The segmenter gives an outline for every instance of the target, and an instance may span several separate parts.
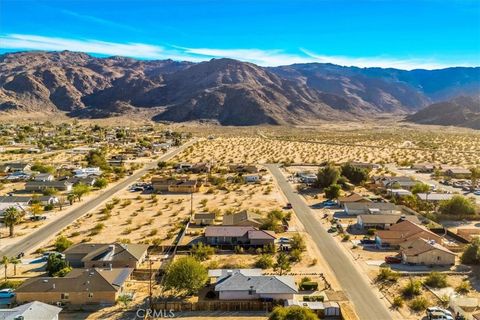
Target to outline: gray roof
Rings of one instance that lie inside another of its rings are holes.
[[[209,226],[205,228],[205,236],[208,237],[241,237],[247,234],[248,230],[249,231],[257,230],[254,227],[250,226]]]
[[[51,320],[55,319],[62,310],[61,308],[47,304],[38,301],[34,301],[29,303],[24,304],[11,309],[0,309],[0,320],[11,320],[18,319],[18,317],[23,316],[23,319],[27,320],[32,319],[47,320]]]
[[[294,278],[290,276],[246,276],[239,272],[238,272],[219,281],[215,287],[215,291],[246,291],[253,290],[257,293],[262,294],[286,294],[290,293],[293,294],[298,293],[295,283]]]
[[[216,218],[216,214],[212,212],[213,213],[204,212],[194,213],[194,219],[214,219]]]
[[[422,193],[418,193],[417,196],[420,199],[424,201],[438,201],[447,200],[451,199],[454,195],[455,194],[443,193],[428,193],[430,194]]]
[[[366,210],[370,209],[389,210],[396,210],[400,211],[400,209],[395,204],[386,202],[355,202],[351,203],[345,203],[345,208],[351,210]]]
[[[242,211],[237,213],[236,213],[225,215],[223,217],[223,225],[237,225],[241,223],[241,222],[248,221],[252,222],[256,224],[261,224],[260,220],[263,218],[260,215],[249,212],[245,210]]]
[[[254,269],[212,269],[208,271],[208,276],[211,277],[223,278],[231,275],[238,272],[241,273],[246,276],[258,276],[262,275],[262,269],[256,268],[252,268]]]
[[[26,280],[21,286],[16,289],[16,292],[62,292],[69,293],[90,291],[91,292],[118,292],[133,271],[133,268],[119,268],[107,269],[93,268],[91,269],[74,269],[64,277],[36,277]]]
[[[362,220],[363,223],[370,224],[394,224],[400,221],[401,220],[406,220],[419,224],[421,223],[417,217],[413,215],[404,215],[406,216],[391,214],[367,214],[365,215],[359,215],[358,218]]]
[[[85,254],[81,261],[119,261],[134,260],[139,261],[145,254],[148,248],[148,245],[138,244],[125,244],[116,242],[111,244],[81,243],[72,246],[64,251],[63,253],[67,255],[72,254]]]

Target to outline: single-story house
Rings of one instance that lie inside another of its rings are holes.
[[[417,238],[417,239],[404,243],[400,244],[401,249],[402,261],[404,263],[426,265],[455,265],[455,254],[434,240],[427,240],[423,238]]]
[[[316,182],[317,180],[317,176],[315,173],[309,172],[299,172],[297,175],[299,179],[302,183],[308,184],[312,184]]]
[[[379,215],[375,214],[369,214],[365,215],[357,215],[357,226],[361,229],[382,229],[387,230],[393,225],[404,220],[408,220],[417,224],[421,223],[417,216],[413,215],[404,215],[382,214]]]
[[[202,163],[197,163],[192,166],[191,167],[189,171],[193,172],[194,173],[206,173],[210,172],[212,167],[210,163],[200,162]]]
[[[0,203],[0,220],[3,220],[5,213],[6,210],[13,207],[14,208],[18,210],[19,212],[23,212],[25,214],[27,213],[28,205],[29,204],[13,203]]]
[[[36,181],[52,181],[54,180],[54,176],[52,174],[46,173],[41,173],[36,175],[35,175],[33,180]]]
[[[263,271],[262,269],[258,268],[253,268],[249,269],[209,269],[208,272],[208,276],[211,280],[212,283],[216,283],[219,279],[222,279],[235,273],[241,273],[246,276],[261,276]]]
[[[258,215],[245,210],[240,212],[231,214],[226,214],[223,216],[223,220],[222,224],[225,226],[250,226],[259,228],[262,224],[262,216]]]
[[[392,203],[384,202],[352,202],[350,203],[344,203],[344,209],[345,213],[349,215],[372,214],[401,214],[401,208],[396,205]]]
[[[419,182],[410,177],[406,176],[375,176],[377,177],[372,177],[372,179],[373,183],[384,189],[403,189],[410,190],[414,185],[418,183]]]
[[[83,268],[109,267],[116,268],[131,268],[135,269],[145,260],[147,253],[148,245],[138,244],[125,244],[116,242],[111,244],[83,243],[75,244],[64,251],[65,258],[72,267]]]
[[[403,189],[387,189],[387,194],[392,196],[397,197],[411,196],[412,194],[409,190]]]
[[[211,245],[220,245],[224,244],[233,245],[239,244],[258,245],[274,244],[276,237],[274,231],[258,230],[257,228],[250,226],[207,226],[205,229],[205,234],[206,242]]]
[[[71,177],[66,180],[67,181],[73,185],[82,184],[88,185],[89,186],[93,186],[95,183],[97,179],[97,176],[93,175],[89,175],[91,176],[77,176]]]
[[[258,169],[255,165],[249,165],[238,164],[234,165],[229,165],[229,170],[230,172],[245,173],[258,173],[259,170]]]
[[[40,191],[40,192],[50,188],[59,190],[60,191],[70,191],[72,188],[73,184],[67,181],[27,181],[25,185],[25,190],[30,191]]]
[[[11,173],[6,177],[6,180],[13,181],[23,181],[27,180],[31,178],[31,173],[27,172],[20,171],[16,171]]]
[[[445,171],[445,174],[451,178],[462,179],[470,178],[471,174],[471,171],[467,169],[463,168],[450,168]]]
[[[185,193],[193,193],[198,191],[201,187],[201,183],[196,180],[191,180],[181,179],[183,180],[173,179],[169,178],[169,179],[157,177],[153,177],[151,181],[154,191],[159,192]]]
[[[197,225],[213,225],[215,221],[216,215],[215,213],[203,212],[198,212],[200,213],[195,213],[193,216],[192,222]]]
[[[353,203],[357,202],[361,203],[372,202],[370,199],[366,198],[361,195],[357,193],[352,193],[346,196],[340,197],[339,196],[338,201],[339,205],[343,208],[346,203]]]
[[[284,306],[289,307],[294,306],[298,306],[312,310],[315,313],[321,318],[328,317],[340,317],[340,307],[338,303],[333,301],[323,302],[304,301],[300,301],[292,299],[288,299],[290,300],[286,300]]]
[[[418,163],[420,164],[415,164],[411,166],[412,169],[418,172],[423,173],[432,173],[435,169],[436,168],[435,164],[427,163]]]
[[[73,169],[73,174],[77,177],[85,177],[93,175],[95,176],[99,176],[102,174],[102,170],[98,167],[88,167],[86,168],[82,168],[74,170]]]
[[[64,277],[35,277],[27,280],[16,289],[16,299],[17,303],[25,303],[33,301],[38,301],[50,304],[63,303],[75,305],[86,305],[91,304],[112,305],[116,303],[118,297],[123,291],[123,287],[133,271],[133,268],[110,268],[106,269],[92,268],[90,269],[74,269]]]
[[[449,200],[455,195],[451,193],[417,193],[416,195],[418,199],[422,200],[423,201],[434,202],[438,202],[446,200]]]
[[[255,183],[260,181],[261,180],[261,176],[257,174],[248,174],[243,176],[245,182],[248,183]]]
[[[8,167],[8,171],[11,172],[21,172],[29,170],[31,167],[31,165],[27,163],[21,162],[14,162],[10,163],[6,163],[5,166]]]
[[[62,310],[62,308],[41,302],[37,301],[33,301],[10,309],[0,309],[0,320],[27,320],[31,319],[48,320],[59,320],[59,314]]]
[[[245,275],[240,272],[235,272],[231,274],[219,279],[215,286],[215,291],[218,295],[220,300],[255,300],[263,298],[264,299],[283,300],[292,299],[298,292],[293,276],[266,276],[262,275],[258,276]]]
[[[377,247],[399,247],[403,243],[414,240],[419,238],[423,238],[427,240],[433,240],[438,243],[442,243],[442,237],[432,232],[425,227],[407,220],[398,223],[391,226],[389,230],[380,230],[376,232],[375,240]]]
[[[43,205],[56,204],[60,201],[57,197],[53,196],[0,196],[0,203],[17,203],[21,204],[25,206],[31,205],[32,203],[37,202],[41,203]]]

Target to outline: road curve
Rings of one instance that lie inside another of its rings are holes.
[[[158,160],[148,164],[144,168],[130,176],[128,178],[102,193],[99,196],[87,201],[82,205],[42,228],[37,230],[18,242],[7,247],[0,251],[0,257],[3,256],[12,257],[16,256],[21,252],[27,252],[37,246],[42,242],[54,235],[67,226],[117,193],[130,185],[145,174],[149,170],[156,167],[158,161],[167,161],[197,141],[196,139],[195,139],[167,153],[159,158]]]
[[[273,164],[265,165],[275,178],[278,185],[292,206],[297,216],[304,226],[306,230],[316,243],[318,248],[334,273],[340,285],[353,304],[360,319],[371,320],[381,320],[392,319],[392,316],[385,305],[374,292],[365,278],[354,265],[350,258],[333,238],[314,217],[314,213],[304,201],[293,189],[287,181],[277,165]]]

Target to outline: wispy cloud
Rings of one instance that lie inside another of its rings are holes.
[[[419,68],[430,69],[435,69],[453,66],[473,66],[473,64],[465,63],[449,63],[431,59],[412,59],[408,58],[402,59],[381,56],[379,57],[362,57],[330,56],[318,54],[305,49],[300,49],[298,54],[292,54],[279,50],[243,49],[190,48],[170,45],[163,46],[140,43],[119,43],[102,41],[91,39],[71,39],[33,35],[15,34],[0,35],[0,49],[59,51],[65,50],[85,52],[95,54],[124,56],[147,59],[163,59],[184,60],[196,62],[208,60],[212,58],[231,58],[254,63],[263,66],[273,66],[313,62],[332,63],[344,66],[398,68],[407,70]]]
[[[142,30],[132,26],[115,22],[113,21],[89,15],[79,14],[79,13],[68,10],[61,10],[61,13],[84,21],[91,22],[101,25],[106,26],[112,27],[118,29],[128,30],[131,31],[139,32]]]

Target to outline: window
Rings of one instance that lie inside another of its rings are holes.
[[[93,298],[93,293],[91,292],[88,293],[88,298]]]
[[[64,300],[68,300],[69,298],[69,293],[62,293],[61,295],[61,299]]]

